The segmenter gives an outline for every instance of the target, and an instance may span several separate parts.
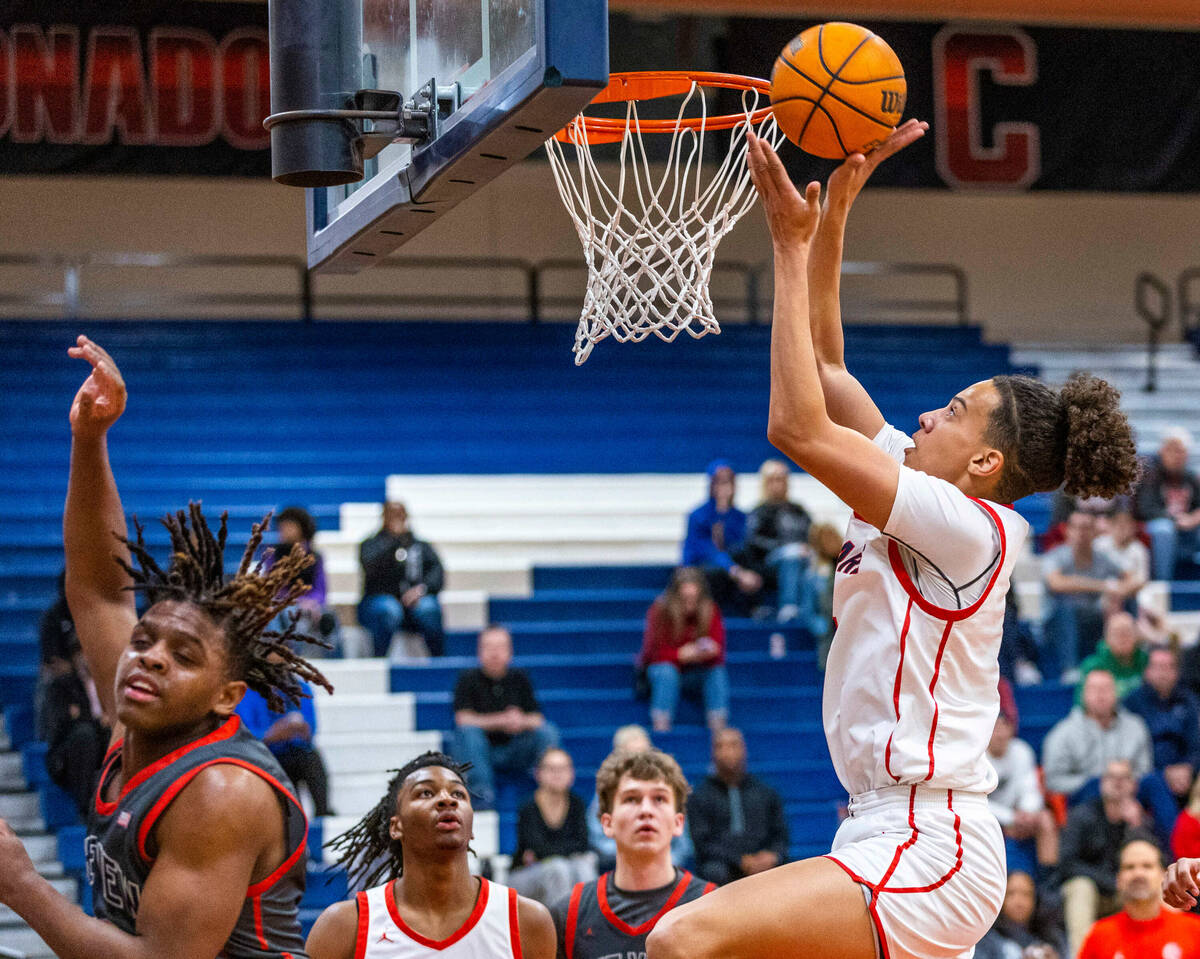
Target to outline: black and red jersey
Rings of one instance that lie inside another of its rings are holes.
[[[121,742],[114,745],[106,756],[89,818],[86,851],[88,879],[93,888],[94,914],[135,935],[142,888],[154,864],[153,829],[174,799],[199,772],[215,764],[231,764],[247,769],[265,780],[276,792],[285,825],[285,837],[289,856],[272,874],[247,888],[243,908],[221,954],[228,959],[306,959],[297,910],[305,886],[307,820],[285,774],[265,746],[243,728],[236,714],[209,734],[166,755],[131,778],[114,802],[103,799],[121,766]]]
[[[695,900],[714,889],[716,885],[693,876],[689,871],[676,869],[674,881],[665,886],[648,890],[626,891],[617,887],[608,872],[591,882],[577,884],[568,898],[551,909],[557,927],[559,959],[644,959],[647,936],[662,916],[678,905]]]

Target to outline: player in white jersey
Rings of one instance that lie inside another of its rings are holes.
[[[1138,472],[1132,432],[1108,383],[1076,375],[1058,392],[1028,377],[999,376],[962,388],[943,408],[923,414],[912,439],[887,426],[878,408],[844,364],[838,279],[846,218],[856,195],[879,162],[922,136],[927,125],[910,120],[868,157],[856,153],[831,175],[823,211],[817,182],[798,192],[771,147],[750,134],[748,159],[774,241],[776,283],[768,438],[855,510],[835,574],[834,609],[837,626],[825,676],[824,719],[831,755],[851,802],[830,855],[793,863],[739,881],[667,914],[649,938],[647,959],[764,959],[782,956],[819,956],[823,959],[967,959],[996,916],[1006,887],[1002,833],[985,803],[996,777],[984,755],[998,709],[996,662],[1010,571],[1028,527],[1007,504],[1034,491],[1064,487],[1074,495],[1112,495],[1131,486]]]
[[[399,770],[389,785],[388,793],[361,822],[329,845],[342,851],[341,863],[349,868],[352,886],[361,883],[371,888],[326,909],[314,925],[305,946],[312,959],[553,959],[556,949],[555,926],[545,906],[468,871],[468,855],[473,825],[473,812],[464,777],[467,767],[438,752],[426,752]]]

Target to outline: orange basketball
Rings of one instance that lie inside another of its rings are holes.
[[[788,44],[775,62],[771,77],[771,102],[777,123],[787,138],[811,155],[840,159],[854,152],[867,152],[890,134],[902,118],[907,90],[903,68],[896,54],[884,40],[861,26],[844,22],[830,22],[806,29]]]

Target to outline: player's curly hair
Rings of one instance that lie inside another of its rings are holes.
[[[1008,503],[1034,492],[1055,490],[1062,486],[1074,497],[1109,497],[1130,491],[1141,473],[1132,428],[1120,408],[1120,393],[1106,381],[1082,372],[1075,372],[1058,392],[1032,377],[1001,375],[992,379],[1000,398],[991,414],[984,439],[1004,454],[1004,466],[994,496],[999,501]]]
[[[405,780],[419,769],[435,766],[445,768],[456,774],[465,784],[467,772],[472,764],[457,762],[447,755],[437,751],[427,751],[401,767],[389,782],[386,794],[359,822],[336,838],[326,843],[326,847],[339,854],[337,864],[346,868],[350,888],[369,888],[400,877],[403,873],[403,850],[401,841],[393,839],[390,834],[390,821],[397,812],[398,797]]]
[[[271,518],[270,513],[252,527],[252,534],[235,575],[226,579],[224,564],[228,513],[222,513],[218,534],[214,537],[198,502],[190,502],[188,512],[181,510],[160,520],[170,535],[172,554],[166,571],[161,568],[146,548],[143,526],[134,518],[136,540],[118,535],[141,567],[137,569],[118,555],[117,561],[132,579],[130,589],[144,594],[151,605],[164,600],[184,601],[200,608],[223,630],[231,675],[262,696],[273,711],[284,711],[286,700],[296,704],[304,694],[300,679],[334,690],[322,673],[288,645],[294,639],[329,648],[328,644],[296,633],[294,621],[282,632],[267,629],[273,620],[310,589],[299,576],[314,560],[310,554],[296,549],[267,568],[262,559],[254,561]]]

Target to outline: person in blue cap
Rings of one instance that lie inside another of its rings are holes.
[[[732,465],[724,459],[715,459],[706,468],[709,485],[709,499],[690,513],[682,553],[682,565],[699,567],[704,573],[714,599],[723,610],[732,614],[748,615],[758,603],[763,586],[763,579],[760,573],[744,564],[744,551],[748,516],[734,505],[736,478]]]

